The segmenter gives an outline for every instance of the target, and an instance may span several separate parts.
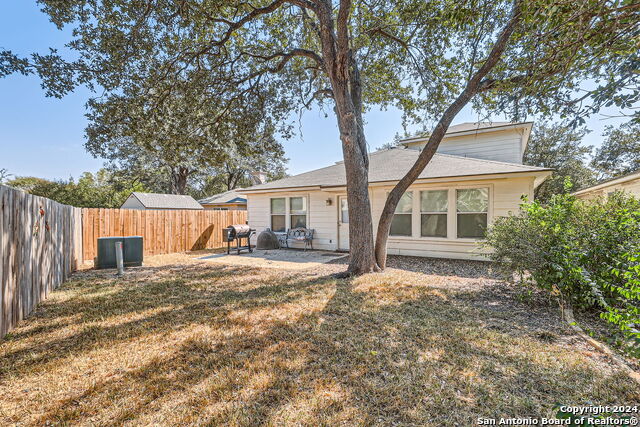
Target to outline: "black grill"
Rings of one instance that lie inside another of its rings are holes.
[[[223,241],[227,241],[227,253],[230,253],[231,246],[231,242],[235,241],[237,253],[240,254],[240,251],[246,249],[250,252],[252,252],[250,241],[251,236],[255,233],[255,229],[251,229],[248,225],[242,224],[237,225],[231,225],[226,228],[222,230],[223,234]],[[246,245],[242,245],[242,239],[246,239]]]

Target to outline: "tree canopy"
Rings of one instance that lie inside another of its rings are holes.
[[[523,157],[523,163],[530,165],[555,169],[553,175],[549,178],[535,190],[535,199],[544,202],[549,201],[552,195],[564,193],[566,189],[565,184],[566,178],[570,179],[574,189],[584,188],[595,183],[595,172],[587,166],[588,157],[594,147],[582,145],[582,140],[587,131],[583,129],[576,129],[566,125],[558,124],[541,123],[535,125]]]
[[[127,175],[143,177],[163,192],[184,194],[188,191],[189,180],[193,181],[206,171],[214,171],[244,159],[254,159],[256,166],[264,158],[284,160],[282,146],[276,138],[277,129],[281,130],[280,134],[287,136],[287,126],[274,122],[274,109],[265,105],[274,103],[258,98],[248,99],[228,113],[222,111],[216,99],[205,95],[206,86],[171,82],[180,88],[165,92],[147,79],[125,89],[120,93],[89,101],[87,115],[90,121],[86,131],[87,138],[86,149],[95,156],[109,159],[111,169],[126,171]],[[214,117],[220,113],[228,117],[223,121],[215,121]]]
[[[55,51],[26,60],[6,51],[1,56],[0,75],[11,71],[38,72],[49,95],[61,96],[80,83],[112,93],[140,84],[140,76],[152,77],[164,95],[175,90],[174,81],[192,82],[205,77],[208,93],[222,111],[229,111],[266,91],[286,110],[330,101],[338,122],[346,172],[349,209],[351,256],[349,271],[357,274],[385,267],[386,242],[393,214],[402,194],[428,164],[455,116],[469,103],[488,113],[503,112],[516,119],[535,113],[572,117],[598,107],[598,92],[582,94],[579,84],[590,79],[613,92],[632,86],[638,75],[629,72],[621,83],[618,70],[633,64],[638,52],[639,4],[634,0],[526,0],[503,1],[473,0],[452,1],[382,0],[284,0],[232,1],[160,0],[152,2],[121,0],[88,0],[69,2],[40,0],[44,11],[58,27],[72,26],[75,38],[70,44],[79,57],[67,62]],[[362,114],[373,105],[384,107],[395,105],[403,111],[406,122],[420,122],[426,129],[435,124],[416,163],[390,192],[379,222],[375,252],[368,189],[368,152]],[[210,126],[224,124],[229,115],[213,116]]]
[[[592,161],[592,165],[600,174],[602,178],[611,178],[626,174],[640,170],[640,122],[631,121],[619,127],[607,126],[604,135],[605,138],[602,145],[598,148]]]

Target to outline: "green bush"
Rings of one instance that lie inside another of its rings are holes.
[[[562,303],[583,310],[597,310],[602,318],[615,325],[628,337],[640,342],[640,246],[640,200],[615,192],[607,198],[594,201],[581,201],[570,195],[556,195],[545,205],[525,200],[520,214],[497,219],[487,234],[487,244],[493,249],[492,258],[511,272],[515,272],[515,278],[521,282],[531,284],[559,297]]]

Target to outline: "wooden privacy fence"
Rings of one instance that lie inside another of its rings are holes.
[[[36,304],[47,297],[48,293],[59,286],[82,261],[82,232],[81,209],[60,204],[44,197],[35,196],[0,184],[0,337],[2,337],[35,308]]]
[[[143,237],[145,256],[203,249],[217,248],[223,246],[222,235],[222,229],[233,224],[244,224],[247,220],[247,211],[184,210],[143,210],[82,208],[83,234],[82,243],[84,260],[93,260],[97,253],[97,238],[102,237],[139,235]]]
[[[97,254],[97,239],[101,237],[143,235],[145,255],[151,255],[223,247],[222,228],[235,224],[244,224],[247,220],[247,211],[166,210],[81,209],[61,204],[46,198],[32,195],[0,184],[0,338],[31,312],[40,301],[46,298],[49,292],[56,288],[83,262],[93,260]]]

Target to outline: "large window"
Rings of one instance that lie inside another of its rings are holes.
[[[348,224],[349,223],[349,219],[348,204],[347,199],[343,197],[340,197],[340,213],[341,219],[340,217],[340,222],[344,224]]]
[[[286,231],[286,203],[285,198],[271,198],[271,227],[272,231],[277,232],[282,232]]]
[[[456,193],[457,217],[457,238],[483,238],[487,227],[488,199],[488,188],[481,188],[479,189],[459,189]]]
[[[428,191],[420,191],[420,198],[421,224],[421,237],[447,237],[447,222],[448,200],[448,190],[432,190]]]
[[[290,228],[297,228],[301,227],[306,228],[307,218],[306,197],[292,197],[289,199],[290,209]]]
[[[401,198],[396,208],[394,216],[392,220],[390,231],[390,235],[397,236],[412,236],[412,218],[413,192],[405,192]]]

